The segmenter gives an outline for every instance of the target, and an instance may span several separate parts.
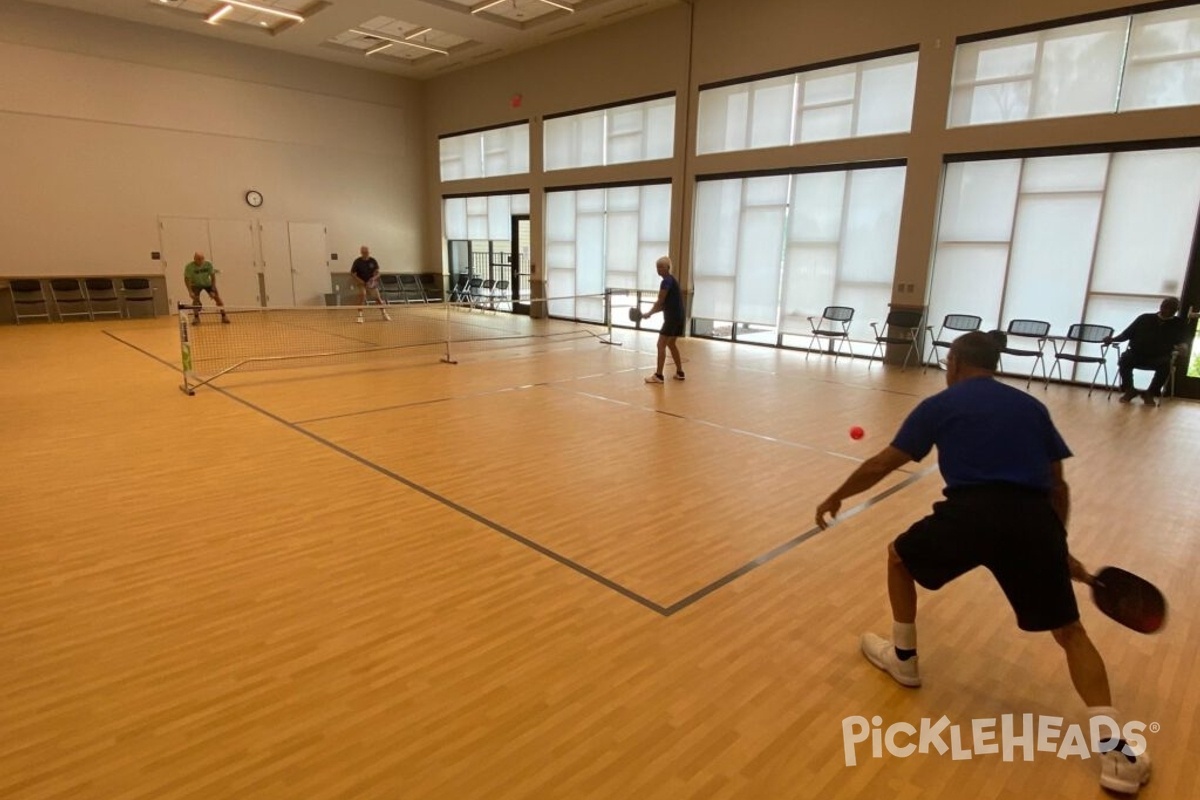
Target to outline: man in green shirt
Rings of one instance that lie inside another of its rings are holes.
[[[201,291],[207,292],[220,309],[222,323],[228,324],[230,321],[224,309],[224,304],[217,290],[216,283],[216,271],[211,262],[206,260],[203,252],[197,251],[194,255],[194,259],[185,266],[184,275],[184,280],[190,296],[193,310],[193,324],[200,324],[199,312],[202,306],[200,296]]]

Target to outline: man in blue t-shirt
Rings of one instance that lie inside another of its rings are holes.
[[[684,306],[682,294],[678,281],[671,273],[672,263],[669,257],[664,256],[656,261],[656,271],[662,279],[657,300],[650,310],[644,314],[642,318],[647,318],[660,311],[663,313],[663,322],[657,342],[657,353],[656,372],[644,380],[649,384],[663,384],[666,353],[669,349],[676,368],[674,378],[681,381],[685,379],[681,357],[675,340],[684,333]]]
[[[1103,660],[1081,624],[1071,579],[1084,580],[1088,571],[1068,553],[1066,526],[1070,502],[1062,462],[1072,454],[1054,425],[1044,405],[1026,393],[994,380],[1000,345],[991,335],[974,331],[955,340],[948,355],[945,390],[924,400],[910,413],[890,445],[865,462],[816,509],[816,522],[823,530],[847,498],[867,490],[905,463],[921,460],[936,446],[946,497],[934,505],[932,514],[914,524],[888,546],[888,589],[894,621],[891,641],[870,632],[861,637],[863,656],[904,686],[919,687],[916,628],[917,584],[931,591],[982,565],[990,570],[1002,588],[1022,631],[1049,631],[1064,651],[1075,688],[1088,707],[1089,716],[1117,719]],[[1135,792],[1149,778],[1150,764],[1146,753],[1134,753],[1122,739],[1103,742],[1101,785],[1114,791]]]

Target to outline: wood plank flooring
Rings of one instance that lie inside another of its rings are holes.
[[[178,390],[176,329],[170,319],[0,327],[0,798],[190,799],[195,798],[743,798],[1100,798],[1095,760],[922,754],[873,758],[867,742],[847,767],[841,724],[851,715],[914,724],[946,715],[969,736],[971,720],[1032,713],[1084,721],[1060,652],[1048,635],[1022,634],[988,573],[976,573],[919,600],[923,688],[905,691],[865,662],[856,648],[861,631],[889,632],[883,555],[888,541],[925,512],[942,487],[932,458],[888,479],[829,532],[813,532],[813,508],[860,461],[884,445],[909,409],[942,386],[940,374],[703,340],[683,340],[689,380],[646,387],[654,338],[623,330],[619,348],[582,340],[471,353],[454,366],[413,360],[233,374],[189,398]],[[1200,440],[1200,404],[1177,400],[1153,410],[1058,385],[1032,391],[1046,402],[1076,455],[1066,469],[1074,491],[1073,549],[1090,566],[1115,563],[1151,577],[1168,594],[1172,618],[1160,636],[1137,636],[1104,619],[1080,593],[1084,620],[1106,659],[1117,702],[1128,717],[1162,726],[1147,736],[1156,770],[1143,798],[1199,798],[1200,626],[1200,495],[1195,467]],[[867,429],[861,442],[846,436],[851,424]]]

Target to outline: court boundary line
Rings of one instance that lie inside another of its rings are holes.
[[[517,543],[664,617],[669,617],[688,608],[741,577],[770,562],[824,531],[815,526],[741,565],[669,605],[662,605],[571,559],[379,464],[267,410],[221,387],[209,384],[208,388],[383,476],[387,477]],[[862,512],[915,483],[937,469],[936,464],[910,475],[899,483],[842,512],[831,528]],[[106,330],[104,334],[176,372],[180,369],[171,362]],[[671,415],[685,421],[692,421],[685,417]],[[656,409],[642,409],[656,413]],[[615,402],[611,398],[599,398]]]

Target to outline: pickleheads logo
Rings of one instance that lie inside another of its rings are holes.
[[[870,740],[871,758],[882,758],[884,751],[898,759],[934,750],[940,755],[950,753],[952,760],[967,760],[978,756],[1001,755],[1004,761],[1014,761],[1018,752],[1024,761],[1032,761],[1036,752],[1054,753],[1060,760],[1072,757],[1087,759],[1115,748],[1121,739],[1125,741],[1122,752],[1130,756],[1139,756],[1147,749],[1143,732],[1157,733],[1159,724],[1132,721],[1120,726],[1110,717],[1102,715],[1091,718],[1085,728],[1075,723],[1063,728],[1064,718],[1029,714],[1019,715],[1006,714],[998,718],[974,719],[964,728],[944,715],[935,721],[924,717],[917,726],[904,721],[894,722],[885,727],[882,717],[849,716],[841,721],[846,766],[856,766],[860,755],[859,746]]]

